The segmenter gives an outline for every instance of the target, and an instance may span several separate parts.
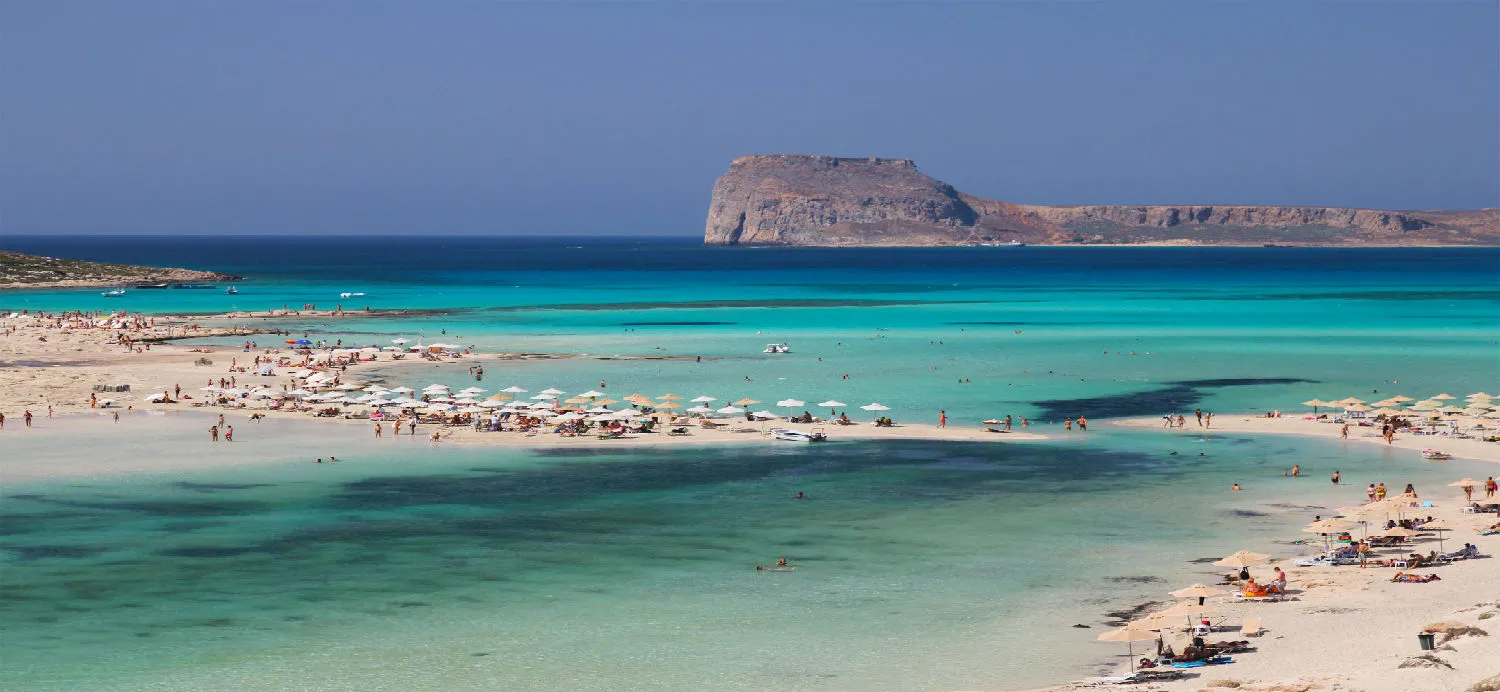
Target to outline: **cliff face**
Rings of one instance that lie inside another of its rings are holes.
[[[1034,244],[1123,243],[1236,244],[1257,245],[1268,242],[1317,245],[1500,244],[1500,209],[1475,212],[1401,212],[1345,208],[1237,206],[1098,206],[1056,207],[1007,203],[970,196],[919,172],[911,160],[795,155],[738,157],[714,186],[705,233],[705,243],[733,245],[956,245],[1014,241]]]

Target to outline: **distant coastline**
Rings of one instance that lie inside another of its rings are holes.
[[[0,290],[20,290],[44,288],[93,288],[126,286],[137,283],[177,283],[230,281],[239,280],[244,277],[216,272],[177,268],[167,268],[94,262],[82,260],[39,256],[4,250],[0,250]]]

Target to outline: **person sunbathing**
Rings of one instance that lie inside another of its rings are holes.
[[[1423,575],[1418,575],[1414,573],[1402,572],[1398,572],[1392,577],[1391,582],[1402,583],[1424,583],[1441,580],[1439,576],[1435,574]]]
[[[1256,597],[1268,595],[1268,589],[1258,584],[1253,577],[1246,581],[1243,590],[1243,595],[1247,597]]]

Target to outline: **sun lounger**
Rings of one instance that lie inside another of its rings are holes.
[[[1243,636],[1257,636],[1261,633],[1260,618],[1246,618],[1240,631]]]

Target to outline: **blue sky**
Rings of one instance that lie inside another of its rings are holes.
[[[809,3],[189,2],[3,2],[0,14],[0,233],[320,233],[701,234],[711,185],[737,154],[790,152],[913,158],[922,170],[977,196],[1049,204],[1229,203],[1417,208],[1500,207],[1500,2],[1180,2]]]

